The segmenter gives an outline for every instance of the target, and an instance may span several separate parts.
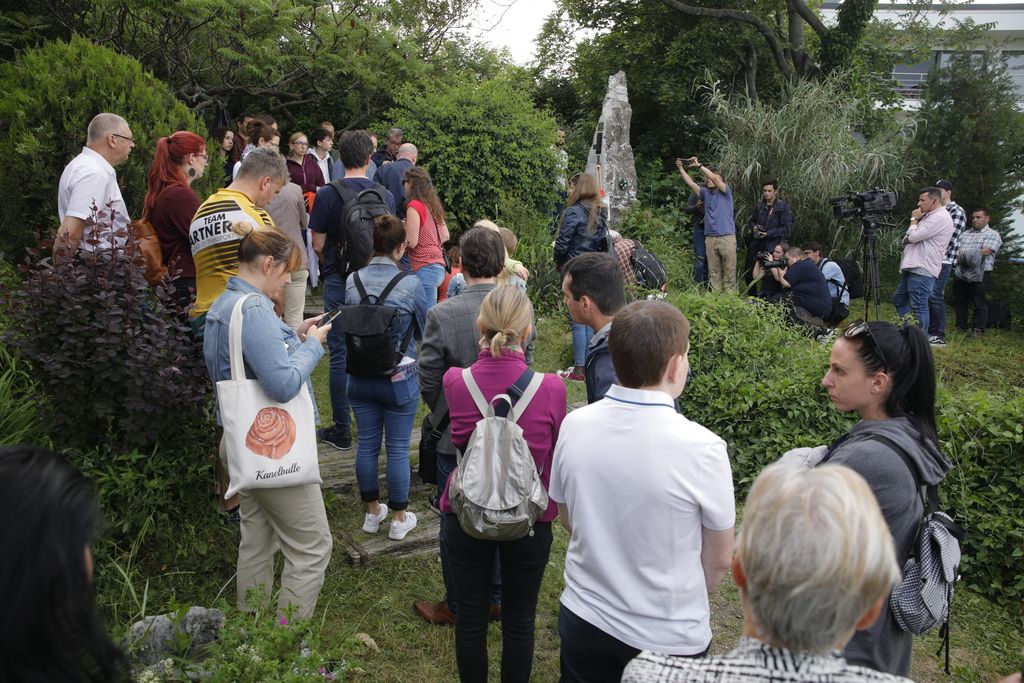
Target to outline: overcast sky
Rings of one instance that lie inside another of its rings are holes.
[[[525,64],[535,58],[535,40],[542,27],[544,20],[555,8],[556,0],[482,0],[481,5],[473,18],[472,31],[474,35],[494,47],[503,47],[509,50],[514,61],[518,64]]]

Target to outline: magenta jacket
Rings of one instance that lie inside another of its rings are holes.
[[[561,424],[566,414],[566,389],[558,375],[546,374],[539,389],[518,423],[523,430],[545,489],[549,484],[554,446],[557,441]],[[452,367],[443,376],[443,390],[448,403],[451,420],[451,439],[454,446],[461,451],[467,444],[477,422],[482,418],[461,376],[463,368]],[[485,399],[507,392],[527,367],[523,353],[506,351],[498,358],[493,357],[489,350],[482,350],[476,363],[471,366],[471,371]],[[551,500],[545,513],[539,518],[538,522],[551,522],[557,515],[557,504]],[[441,512],[452,513],[447,482],[440,504]]]

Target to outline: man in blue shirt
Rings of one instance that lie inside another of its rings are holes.
[[[410,143],[403,143],[399,148],[397,160],[378,169],[375,181],[385,186],[394,196],[398,216],[404,220],[405,216],[406,199],[403,184],[405,172],[416,164],[418,153],[416,146]]]
[[[816,264],[826,280],[830,295],[832,306],[832,314],[824,317],[826,323],[834,325],[839,323],[846,318],[849,313],[850,295],[845,276],[839,264],[832,260],[822,256],[820,242],[810,241],[803,244],[803,252],[805,256]]]
[[[718,170],[701,165],[697,157],[692,157],[687,161],[690,167],[701,171],[704,179],[704,187],[699,186],[684,169],[684,159],[676,159],[676,165],[684,181],[695,195],[703,202],[705,213],[705,240],[711,289],[715,291],[736,291],[736,242],[733,195],[732,190],[726,183]]]
[[[336,264],[337,252],[335,244],[327,244],[327,235],[338,229],[343,213],[344,203],[338,191],[329,184],[318,189],[309,223],[314,249],[320,257],[321,265],[320,271],[323,278],[325,311],[333,311],[346,303],[345,281]],[[319,431],[319,439],[342,450],[352,448],[350,404],[348,397],[347,353],[345,336],[339,326],[333,326],[327,338],[330,353],[329,386],[334,425]],[[340,138],[338,147],[341,161],[345,169],[345,177],[340,182],[358,193],[376,186],[366,175],[374,147],[370,137],[365,131],[346,131]],[[395,212],[394,196],[385,190],[385,200],[391,212]]]

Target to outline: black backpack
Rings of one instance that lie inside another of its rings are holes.
[[[847,290],[851,299],[863,298],[864,292],[863,279],[860,266],[855,259],[831,259],[839,266],[843,273],[846,283]]]
[[[347,372],[351,375],[362,377],[389,377],[393,376],[410,343],[416,324],[415,317],[402,341],[400,349],[395,351],[392,330],[398,319],[399,309],[383,304],[388,296],[402,279],[413,274],[401,270],[388,283],[379,295],[367,295],[357,271],[353,276],[355,285],[360,297],[360,304],[344,306],[335,322],[345,334],[347,353]]]
[[[636,240],[632,240],[634,247],[630,260],[630,264],[639,285],[647,289],[659,291],[669,280],[663,263]]]
[[[386,187],[375,183],[372,188],[360,191],[356,191],[341,180],[335,180],[329,184],[338,194],[343,202],[340,220],[333,233],[327,236],[336,250],[336,267],[339,275],[344,281],[352,273],[367,265],[372,255],[372,244],[374,220],[378,217],[392,213],[386,202]]]

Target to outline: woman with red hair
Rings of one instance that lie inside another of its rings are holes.
[[[204,137],[188,131],[179,131],[158,141],[152,164],[148,173],[148,187],[143,210],[143,218],[148,218],[160,241],[163,259],[175,287],[177,300],[183,309],[187,309],[193,301],[196,282],[196,273],[189,241],[190,224],[201,202],[189,185],[204,174],[208,159]]]

